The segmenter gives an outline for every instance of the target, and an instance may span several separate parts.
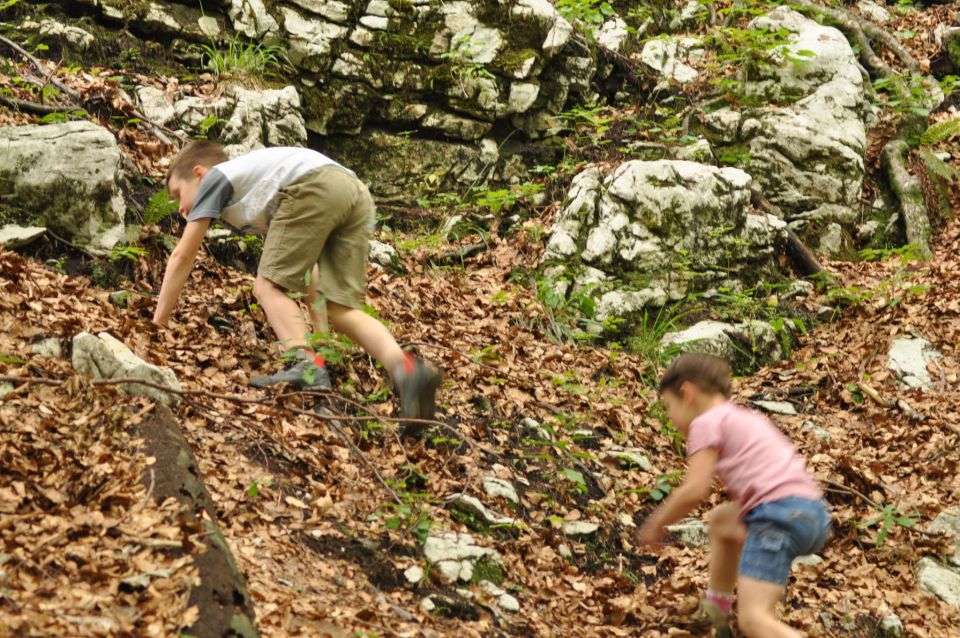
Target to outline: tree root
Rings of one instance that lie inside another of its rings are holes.
[[[909,147],[903,139],[897,137],[886,144],[882,151],[882,163],[890,181],[890,185],[897,198],[904,226],[907,242],[917,247],[918,256],[928,260],[932,255],[929,246],[929,239],[931,235],[931,224],[927,213],[922,186],[918,178],[910,173],[906,164]]]
[[[833,282],[833,278],[830,272],[817,260],[815,256],[788,225],[785,232],[786,248],[786,253],[794,267],[803,277],[813,277],[818,278],[827,283]],[[751,203],[763,212],[782,218],[781,211],[768,200],[758,188],[751,188]]]

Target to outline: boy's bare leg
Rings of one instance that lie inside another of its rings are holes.
[[[318,268],[315,264],[312,271],[310,284],[305,291],[308,304],[309,312],[314,332],[328,333],[329,329],[327,318],[327,313],[326,304],[320,302],[322,297],[317,287],[319,283],[320,272]]]
[[[328,300],[327,305],[327,311],[330,321],[335,329],[351,339],[383,365],[391,376],[396,369],[404,364],[405,354],[390,332],[381,322],[360,310],[351,308]]]
[[[776,607],[783,594],[783,587],[777,584],[748,577],[740,577],[738,584],[738,624],[742,632],[749,638],[801,638],[802,634],[791,628],[777,619]]]
[[[309,328],[296,301],[290,298],[285,290],[262,276],[257,275],[254,285],[254,293],[265,312],[270,325],[274,329],[283,351],[295,348],[309,348],[306,337],[309,332]]]
[[[713,509],[708,515],[710,544],[709,587],[713,592],[732,595],[735,589],[740,555],[747,533],[747,528],[739,519],[739,506],[734,503],[725,503]]]

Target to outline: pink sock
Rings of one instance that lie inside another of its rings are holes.
[[[726,594],[717,592],[709,588],[704,595],[704,599],[711,602],[719,607],[724,614],[729,614],[732,608],[733,600],[733,594]]]

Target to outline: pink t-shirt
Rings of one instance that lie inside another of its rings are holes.
[[[686,445],[688,458],[703,448],[713,447],[718,450],[717,474],[730,494],[741,506],[741,516],[758,505],[788,497],[819,499],[824,495],[806,468],[806,461],[796,450],[792,442],[784,435],[762,414],[736,405],[727,401],[708,410],[691,421]]]

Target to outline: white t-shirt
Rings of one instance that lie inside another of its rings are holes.
[[[205,218],[219,219],[243,233],[265,235],[277,206],[278,196],[281,190],[312,170],[329,165],[337,166],[350,173],[354,173],[321,153],[309,149],[293,147],[273,147],[253,151],[212,167],[202,179],[192,209],[187,218],[187,222]]]

